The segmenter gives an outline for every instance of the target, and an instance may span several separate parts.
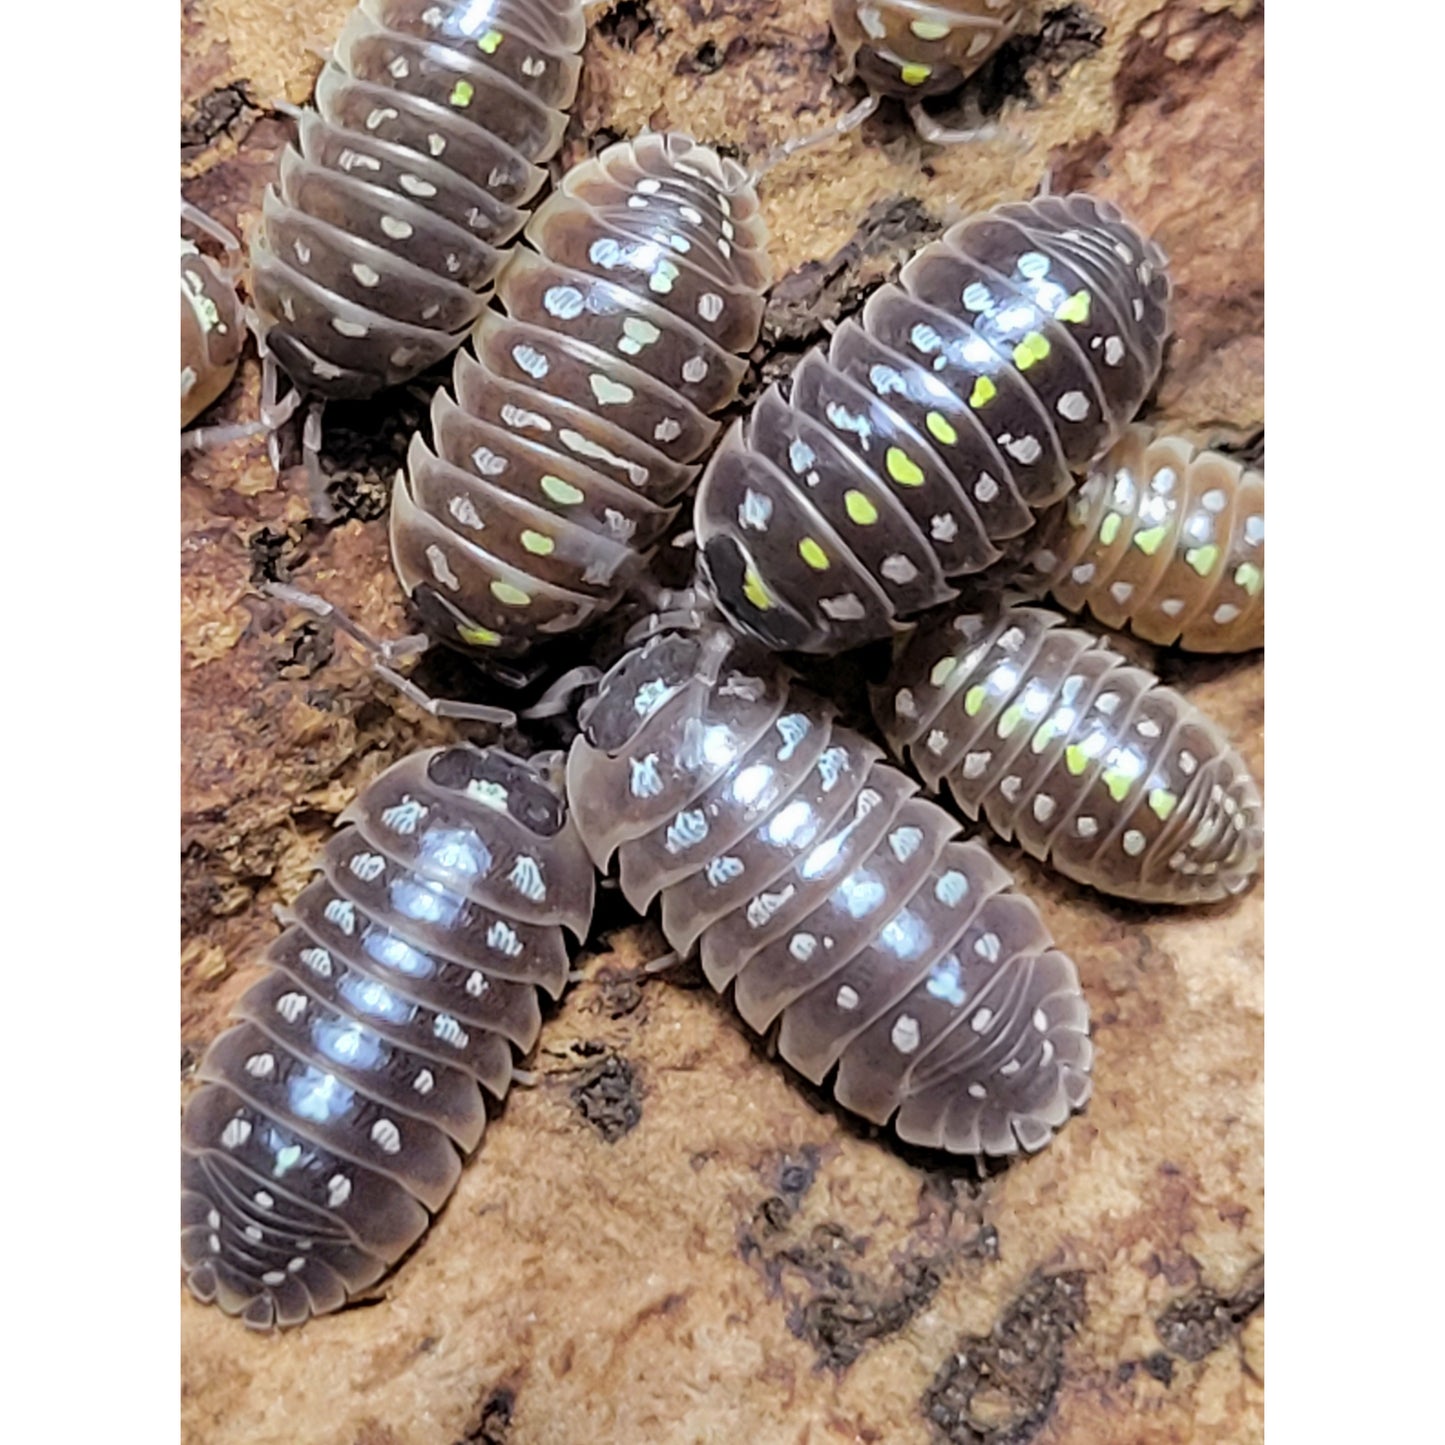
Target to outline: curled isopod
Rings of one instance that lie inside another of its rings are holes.
[[[540,1027],[539,991],[559,997],[570,968],[564,930],[580,941],[591,925],[595,875],[560,793],[561,755],[522,761],[496,749],[453,747],[414,753],[388,769],[348,808],[316,863],[320,874],[293,902],[290,925],[268,950],[269,971],[235,1006],[236,1025],[214,1042],[198,1067],[203,1086],[188,1102],[183,1121],[182,1257],[191,1292],[262,1331],[334,1310],[380,1278],[421,1235],[457,1184],[463,1159],[478,1146],[487,1120],[482,1091],[500,1101],[513,1079],[513,1050],[530,1050]]]
[[[584,706],[567,765],[568,796],[579,833],[600,868],[617,854],[622,891],[640,912],[661,894],[661,928],[680,954],[697,946],[706,977],[759,1033],[778,1025],[777,1047],[786,1060],[816,1084],[829,1077],[839,1104],[882,1126],[891,1119],[902,1140],[951,1152],[1002,1155],[1041,1148],[1089,1094],[1092,1052],[1086,1006],[1072,961],[1056,949],[1037,911],[979,841],[958,842],[959,824],[940,808],[913,796],[917,787],[860,734],[837,725],[826,703],[795,688],[768,651],[710,622],[694,632],[661,632],[622,658]]]
[[[673,516],[719,426],[711,416],[735,397],[759,330],[771,271],[756,193],[744,168],[679,134],[649,134],[608,148],[572,169],[532,219],[496,281],[504,314],[487,310],[454,367],[454,397],[439,388],[431,409],[433,448],[417,436],[392,494],[391,541],[397,575],[433,638],[498,659],[517,657],[551,637],[576,629],[613,605]]]
[[[1263,842],[1261,797],[1247,766],[1218,727],[1187,699],[1089,634],[1066,626],[1056,613],[1016,604],[989,616],[966,614],[931,618],[907,639],[885,686],[874,691],[874,715],[896,755],[908,758],[931,790],[944,782],[967,818],[985,817],[994,832],[1076,881],[1122,898],[1173,905],[1216,901],[1247,888],[1260,866]]]
[[[695,504],[695,528],[705,579],[728,619],[776,648],[834,654],[889,635],[917,614],[956,596],[953,580],[986,569],[1005,555],[1001,544],[1030,530],[1038,512],[1067,495],[1077,472],[1120,437],[1152,386],[1161,364],[1170,288],[1162,254],[1108,203],[1080,194],[1005,205],[965,221],[919,252],[828,344],[807,354],[785,385],[772,386],[727,436],[707,467]]]
[[[237,370],[247,333],[242,308],[232,280],[192,242],[182,237],[180,243],[181,337],[180,387],[181,393],[181,426],[185,428],[222,395]]]
[[[485,306],[490,285],[546,176],[538,163],[556,153],[577,88],[585,23],[580,0],[361,0],[350,15],[316,84],[315,105],[300,118],[299,144],[282,152],[278,186],[268,189],[251,253],[253,291],[266,347],[299,389],[320,397],[364,397],[414,376],[458,347]]]
[[[1030,582],[1071,612],[1089,611],[1105,626],[1129,630],[1151,643],[1210,653],[1245,651],[1264,646],[1264,477],[1215,451],[1199,451],[1187,441],[1135,425],[1090,471],[1082,487],[1041,530],[1030,560],[1036,577]]]

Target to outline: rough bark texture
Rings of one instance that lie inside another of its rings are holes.
[[[1110,905],[1000,848],[1078,966],[1095,1015],[1096,1098],[1044,1153],[984,1179],[869,1136],[768,1057],[695,975],[642,975],[662,939],[612,901],[579,983],[544,1026],[536,1088],[514,1093],[423,1245],[360,1307],[278,1338],[256,1338],[217,1311],[183,1301],[183,1435],[198,1445],[572,1445],[584,1441],[1158,1445],[1262,1439],[1262,888],[1226,908],[1183,915]],[[1046,8],[972,88],[971,108],[996,115],[1011,137],[947,151],[922,146],[891,109],[845,140],[794,158],[763,183],[780,284],[757,360],[760,378],[777,374],[919,243],[965,210],[1032,193],[1041,174],[1115,198],[1167,248],[1176,278],[1175,342],[1149,415],[1259,454],[1263,433],[1262,4],[1095,0]],[[450,736],[368,674],[343,644],[253,591],[277,567],[388,636],[404,625],[382,522],[387,483],[422,403],[405,397],[328,414],[327,458],[343,523],[312,525],[298,472],[277,485],[260,444],[240,443],[182,466],[183,867],[182,871],[182,1080],[277,930],[270,907],[299,891],[309,855],[354,791],[409,748]],[[620,0],[596,15],[565,161],[644,127],[678,127],[749,157],[825,122],[859,98],[834,83],[825,0]],[[183,22],[182,162],[188,199],[247,232],[289,126],[272,104],[303,101],[349,0],[186,0]],[[1160,669],[1221,722],[1262,777],[1263,669],[1260,659],[1201,661],[1162,655]],[[259,367],[249,358],[214,418],[254,417]]]

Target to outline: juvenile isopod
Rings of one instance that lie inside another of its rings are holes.
[[[982,815],[995,832],[1075,881],[1119,897],[1153,903],[1191,904],[1221,900],[1246,888],[1260,868],[1263,843],[1261,797],[1247,766],[1220,729],[1187,699],[1089,634],[1063,625],[1060,616],[1039,608],[1013,604],[989,616],[968,614],[930,618],[907,640],[885,686],[874,692],[874,716],[897,757],[907,758],[932,791],[944,783],[968,819]]]
[[[1264,477],[1226,457],[1136,425],[1090,471],[1083,485],[1041,530],[1030,560],[1033,576],[1026,585],[1050,593],[1054,601],[1071,612],[1089,611],[1105,626],[1129,630],[1151,643],[1210,653],[1245,651],[1264,646]]]
[[[252,286],[265,348],[301,391],[320,397],[365,397],[410,378],[456,349],[486,305],[488,289],[546,176],[539,164],[558,150],[576,89],[585,29],[581,0],[362,0],[352,11],[315,86],[315,106],[299,117],[299,144],[283,151],[277,186],[268,189],[251,249]]]
[[[760,326],[771,271],[756,193],[745,169],[681,134],[650,134],[608,148],[572,169],[533,217],[496,281],[504,314],[488,309],[454,367],[453,396],[439,388],[431,409],[433,446],[416,436],[393,493],[390,540],[398,578],[433,638],[496,658],[517,657],[557,634],[579,628],[615,602],[673,516],[719,426],[711,417],[735,397]]]
[[[181,427],[185,428],[222,395],[237,370],[247,333],[243,309],[232,278],[194,243],[182,236],[180,243],[180,274],[181,326],[180,359]],[[183,216],[223,243],[231,255],[239,255],[239,243],[222,227],[192,207],[183,207]]]
[[[693,632],[660,632],[625,656],[584,706],[567,767],[568,796],[579,833],[600,868],[617,855],[622,892],[642,912],[660,895],[662,930],[680,955],[697,946],[706,977],[759,1033],[777,1024],[782,1057],[816,1084],[833,1075],[832,1091],[840,1105],[882,1126],[891,1119],[902,1140],[952,1152],[1000,1155],[1041,1148],[1089,1094],[1092,1052],[1087,1009],[1072,961],[1056,949],[1038,913],[980,841],[958,842],[959,824],[937,806],[914,797],[916,786],[861,735],[836,724],[826,703],[793,687],[768,651],[712,622]]]
[[[966,138],[969,133],[948,132],[926,113],[922,99],[951,92],[977,71],[1018,28],[1026,7],[1017,0],[831,0],[832,27],[843,53],[842,81],[860,78],[873,96],[892,96],[904,101],[923,140],[944,141]]]
[[[1004,205],[963,222],[921,251],[829,341],[806,355],[785,386],[773,385],[728,434],[706,469],[694,509],[703,576],[728,619],[775,647],[830,655],[887,636],[920,612],[957,596],[952,581],[987,568],[1005,555],[1001,544],[1030,530],[1038,513],[1074,487],[1074,475],[1120,437],[1152,386],[1161,364],[1170,287],[1162,253],[1106,202],[1079,194]]]
[[[191,1292],[259,1330],[291,1326],[333,1310],[380,1278],[419,1237],[451,1193],[486,1124],[483,1091],[500,1101],[513,1081],[513,1050],[530,1050],[540,1028],[539,989],[555,999],[566,985],[569,963],[564,930],[580,941],[591,925],[595,873],[561,796],[561,755],[522,761],[497,749],[451,747],[413,753],[381,774],[347,811],[317,861],[319,876],[294,900],[290,925],[268,950],[269,971],[236,1005],[237,1024],[213,1043],[198,1068],[203,1085],[186,1106],[183,1123],[182,1258]]]

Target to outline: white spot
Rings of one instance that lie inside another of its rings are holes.
[[[467,993],[474,998],[479,998],[485,993],[488,987],[488,981],[485,975],[477,970],[473,970],[469,975],[464,986]]]
[[[247,1073],[256,1078],[269,1078],[274,1074],[276,1066],[275,1056],[267,1052],[253,1055],[247,1059],[244,1066]]]
[[[354,322],[335,315],[331,320],[332,327],[340,334],[349,338],[358,338],[365,337],[368,333],[368,327],[363,323]]]
[[[981,957],[991,963],[997,962],[1001,952],[1001,942],[998,936],[991,932],[986,932],[975,942],[974,951]]]
[[[519,344],[513,347],[512,356],[516,363],[522,370],[537,380],[546,376],[551,368],[546,356],[527,344]]]
[[[894,1047],[899,1052],[906,1055],[916,1051],[920,1041],[920,1029],[917,1019],[905,1014],[900,1016],[893,1026],[890,1037]]]
[[[1004,778],[999,785],[1001,793],[1011,803],[1016,801],[1021,787],[1021,778],[1016,775],[1011,775]]]
[[[895,712],[897,716],[910,719],[917,719],[918,713],[915,699],[911,689],[903,688],[897,693],[894,703]]]
[[[663,790],[663,784],[658,771],[658,754],[654,752],[643,758],[630,760],[630,789],[633,795],[639,797],[651,797],[659,795]]]
[[[1014,1058],[1005,1063],[999,1070],[1000,1075],[1004,1077],[1011,1077],[1019,1071],[1021,1067],[1020,1061],[1016,1058]]]
[[[278,999],[275,1006],[276,1010],[288,1023],[293,1023],[307,1008],[307,997],[304,993],[296,992],[289,992]]]
[[[436,186],[425,180],[409,173],[403,173],[398,176],[398,181],[402,189],[415,197],[428,198],[435,196],[437,192]]]
[[[852,1011],[857,1008],[860,1000],[856,991],[845,983],[839,988],[835,997],[835,1001],[838,1008],[844,1011]]]
[[[984,471],[979,477],[975,484],[974,491],[976,498],[983,503],[992,502],[998,495],[1000,490],[998,482],[988,473]]]
[[[242,1230],[247,1239],[258,1243],[264,1239],[264,1233],[261,1228],[253,1224],[249,1224]]]
[[[940,902],[950,907],[956,907],[968,893],[969,885],[966,876],[957,870],[949,870],[940,876],[934,887],[934,896]]]
[[[797,747],[810,731],[810,724],[804,715],[794,713],[786,715],[778,720],[775,727],[784,741],[777,754],[778,761],[785,762],[791,759]]]
[[[421,1095],[429,1094],[434,1087],[434,1076],[430,1070],[424,1068],[413,1078],[413,1089]]]
[[[738,512],[740,526],[745,528],[761,531],[765,530],[773,512],[773,503],[771,499],[748,488]]]
[[[548,313],[562,319],[573,319],[584,310],[584,299],[582,293],[574,286],[562,285],[550,287],[543,295],[543,304]]]
[[[909,558],[901,554],[892,554],[885,558],[879,569],[883,577],[899,586],[907,585],[918,576],[918,569]]]
[[[1232,603],[1223,603],[1213,612],[1213,620],[1217,623],[1223,625],[1230,623],[1240,615],[1241,609]]]
[[[437,1015],[433,1025],[434,1036],[455,1048],[464,1049],[469,1042],[469,1036],[456,1019],[449,1015]]]
[[[782,907],[794,896],[796,889],[794,885],[790,884],[781,890],[771,893],[763,893],[751,900],[746,911],[747,922],[754,928],[760,928]]]
[[[919,828],[912,826],[906,826],[897,829],[889,835],[888,841],[891,851],[900,863],[904,862],[916,852],[922,843],[923,835]]]
[[[947,747],[949,742],[948,734],[944,730],[935,728],[929,734],[925,744],[928,750],[936,755],[941,755]]]
[[[1132,857],[1138,856],[1144,849],[1147,841],[1144,834],[1138,830],[1130,829],[1125,832],[1122,842],[1125,853]]]
[[[991,307],[993,299],[988,288],[982,282],[974,282],[967,287],[962,294],[962,300],[965,307],[969,310],[975,312],[984,312]]]
[[[432,156],[441,156],[446,146],[446,138],[436,133],[429,133],[427,137],[428,150]]]
[[[348,865],[351,872],[359,879],[365,882],[372,882],[385,871],[385,861],[380,855],[368,853],[360,853],[352,857]]]
[[[1005,449],[1019,461],[1025,465],[1030,465],[1042,455],[1042,446],[1035,437],[1025,436],[1017,438],[1010,438],[1005,444]]]
[[[458,591],[461,583],[452,570],[444,553],[438,544],[430,544],[425,550],[425,555],[431,567],[435,579],[450,590]]]
[[[398,114],[397,110],[387,107],[376,107],[367,116],[364,123],[366,129],[375,131],[385,120],[396,118]]]
[[[1093,816],[1083,815],[1076,820],[1075,831],[1081,837],[1087,839],[1096,836],[1098,832],[1098,822]]]
[[[457,494],[450,498],[447,509],[455,519],[464,526],[479,531],[485,530],[485,525],[470,498],[462,494]],[[479,452],[487,450],[484,448],[478,448]]]
[[[1120,694],[1109,692],[1101,695],[1095,702],[1095,709],[1104,716],[1112,716],[1116,711],[1120,702]]]
[[[709,829],[702,809],[680,812],[669,826],[666,835],[666,847],[668,852],[677,853],[695,846],[707,837]]]
[[[328,951],[318,947],[309,947],[302,950],[299,955],[300,961],[310,970],[320,976],[330,978],[332,971],[332,960]]]
[[[348,1177],[342,1174],[335,1174],[329,1179],[327,1187],[327,1201],[329,1206],[334,1209],[338,1208],[345,1204],[350,1197],[352,1190],[352,1184]]]
[[[221,1134],[220,1141],[223,1146],[229,1149],[238,1148],[248,1140],[252,1131],[252,1125],[247,1119],[237,1116],[228,1121]]]
[[[352,273],[360,284],[367,287],[375,287],[379,282],[379,273],[369,266],[363,263],[358,262],[352,264],[351,269]]]
[[[698,314],[706,321],[710,323],[716,321],[724,309],[724,302],[722,297],[715,293],[707,292],[700,297],[697,306]]]
[[[413,232],[413,226],[404,219],[387,214],[383,214],[379,219],[380,228],[387,236],[393,239],[402,240],[411,236]]]
[[[1176,617],[1183,611],[1184,605],[1183,599],[1177,598],[1170,598],[1164,600],[1160,605],[1163,612],[1170,617]]]
[[[952,541],[957,536],[958,526],[956,519],[952,514],[942,513],[932,516],[930,523],[930,534],[933,540],[946,544]]]
[[[489,947],[509,957],[517,957],[524,949],[517,932],[503,920],[496,920],[489,926],[486,936],[486,941]]]
[[[722,855],[710,861],[705,870],[706,881],[713,887],[719,887],[742,875],[744,871],[744,865],[740,859],[729,855]]]
[[[1032,1016],[1032,1022],[1034,1027],[1037,1031],[1042,1033],[1047,1032],[1048,1026],[1048,1021],[1047,1016],[1042,1007],[1037,1007]]]
[[[686,361],[682,368],[682,375],[685,382],[696,384],[704,380],[708,372],[708,365],[702,357],[693,357]]]
[[[551,431],[551,423],[541,414],[507,403],[501,408],[500,417],[505,425],[519,429],[534,428],[543,431]]]
[[[1147,739],[1157,739],[1160,734],[1159,724],[1153,719],[1149,717],[1142,717],[1136,724],[1136,731],[1143,737]]]
[[[817,947],[817,940],[814,935],[804,932],[794,934],[789,940],[788,951],[793,958],[800,962],[805,962],[812,957]]]
[[[534,902],[541,902],[546,897],[546,891],[538,861],[529,855],[522,855],[517,858],[508,876],[508,880],[521,895]]]
[[[841,775],[848,770],[848,755],[846,749],[836,745],[826,750],[819,756],[816,766],[823,783],[823,789],[825,793],[831,792]]]
[[[1252,546],[1257,546],[1264,538],[1264,518],[1259,515],[1251,515],[1246,520],[1244,526],[1244,535],[1247,542]]]
[[[856,595],[850,592],[837,597],[820,599],[820,607],[832,620],[845,621],[858,620],[866,615],[866,610]]]
[[[981,1033],[987,1029],[993,1017],[993,1013],[991,1009],[984,1007],[977,1010],[970,1021],[971,1026],[974,1032]]]
[[[1089,403],[1082,391],[1072,391],[1062,395],[1057,404],[1057,410],[1065,419],[1076,422],[1082,421],[1089,414]]]
[[[1050,795],[1041,793],[1035,796],[1032,807],[1033,814],[1036,820],[1041,823],[1045,823],[1054,816],[1057,806],[1055,800]]]
[[[1117,582],[1110,586],[1110,594],[1117,603],[1121,605],[1125,604],[1134,591],[1133,583]]]
[[[1071,572],[1072,579],[1079,585],[1085,585],[1090,582],[1096,573],[1096,566],[1092,562],[1074,567]]]

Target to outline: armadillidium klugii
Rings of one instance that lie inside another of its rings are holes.
[[[1088,1015],[1073,963],[1056,949],[1039,915],[981,843],[956,841],[959,824],[940,808],[912,796],[917,787],[860,734],[836,725],[825,703],[795,690],[768,651],[711,623],[695,633],[662,632],[623,658],[585,705],[566,769],[569,800],[579,832],[600,867],[618,853],[621,890],[640,912],[660,894],[662,930],[680,954],[699,944],[703,970],[718,991],[730,987],[742,1017],[760,1033],[780,1021],[778,1048],[785,1059],[816,1084],[836,1070],[832,1088],[839,1104],[881,1125],[891,1119],[905,1141],[955,1152],[1001,1154],[1041,1148],[1090,1093]]]
[[[435,453],[418,435],[392,495],[391,536],[396,573],[432,635],[452,645],[501,658],[518,656],[548,637],[574,629],[612,605],[676,511],[672,504],[696,477],[695,461],[717,436],[711,415],[734,398],[759,329],[771,272],[756,195],[744,168],[679,134],[649,134],[614,146],[572,169],[533,218],[498,278],[497,293],[507,315],[487,310],[454,367],[455,399],[439,389],[431,411]]]
[[[591,926],[595,873],[560,795],[560,754],[523,762],[499,750],[454,747],[414,753],[381,774],[348,810],[316,863],[322,874],[294,900],[291,924],[266,954],[271,970],[236,1005],[237,1026],[217,1038],[198,1067],[203,1086],[189,1101],[183,1120],[182,1256],[192,1293],[264,1331],[336,1309],[398,1261],[449,1196],[487,1121],[481,1091],[503,1098],[513,1078],[513,1049],[529,1050],[540,1026],[538,989],[557,998],[570,968],[564,929],[580,941]]]
[[[180,238],[181,341],[181,427],[186,427],[224,393],[237,369],[247,334],[241,304],[232,281],[193,242]]]
[[[1026,8],[1015,0],[831,0],[832,27],[843,52],[842,81],[860,77],[872,93],[895,96],[910,102],[952,91],[977,70],[1017,28]]]
[[[898,281],[873,293],[859,321],[844,322],[827,345],[804,356],[784,390],[775,384],[728,434],[707,468],[696,499],[695,527],[705,577],[728,618],[775,647],[833,654],[888,635],[900,621],[956,595],[950,580],[985,569],[1004,555],[997,544],[1027,532],[1038,511],[1066,495],[1078,471],[1120,436],[1149,391],[1160,368],[1170,286],[1162,254],[1108,203],[1078,194],[1005,205],[961,223],[908,261]]]
[[[1038,587],[1071,612],[1089,611],[1105,626],[1129,630],[1150,642],[1200,652],[1237,652],[1264,646],[1264,477],[1215,451],[1199,451],[1182,439],[1135,426],[1091,469],[1082,487],[1040,531],[1031,559]]]
[[[365,397],[413,376],[457,348],[486,304],[486,292],[546,175],[538,165],[558,149],[578,81],[585,26],[580,0],[362,0],[352,12],[316,85],[315,106],[301,115],[299,145],[282,153],[278,188],[268,188],[251,252],[252,285],[267,348],[300,389],[321,397]]]
[[[985,816],[993,830],[1076,881],[1120,897],[1149,902],[1185,904],[1218,900],[1245,889],[1261,865],[1262,804],[1255,780],[1219,728],[1182,695],[1048,610],[1014,604],[989,616],[931,617],[907,640],[885,687],[874,691],[874,715],[897,756],[907,756],[931,790],[944,781],[966,816]]]

